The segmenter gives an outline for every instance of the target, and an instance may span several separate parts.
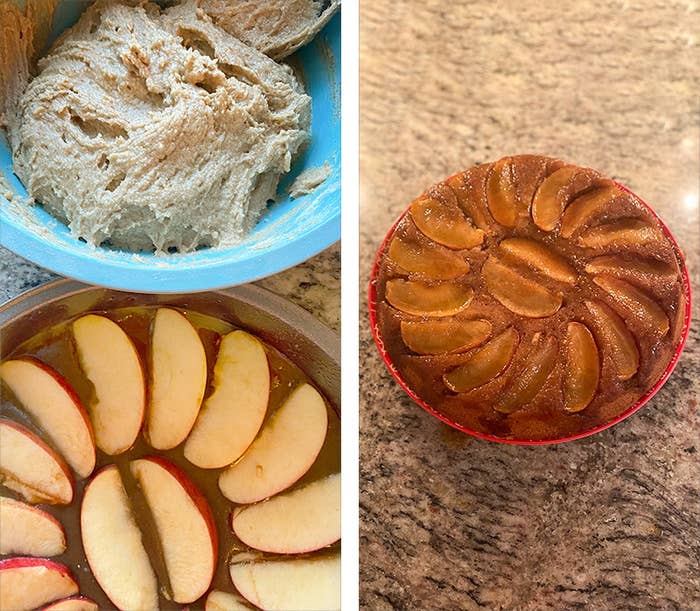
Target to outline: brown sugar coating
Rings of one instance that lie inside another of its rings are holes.
[[[579,434],[605,424],[631,407],[655,385],[669,364],[683,333],[686,300],[681,268],[684,259],[653,214],[629,192],[596,171],[540,156],[522,155],[477,166],[433,186],[413,202],[381,253],[376,277],[377,333],[401,377],[423,401],[454,423],[484,434],[505,439],[546,440]]]

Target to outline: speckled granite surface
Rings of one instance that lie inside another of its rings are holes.
[[[700,609],[700,330],[697,304],[693,327],[683,358],[668,383],[642,411],[616,426],[591,438],[559,446],[525,448],[499,445],[474,439],[448,428],[413,404],[384,369],[373,343],[363,311],[361,335],[361,608],[377,611],[387,609]],[[636,2],[464,2],[375,0],[361,5],[361,290],[364,294],[374,251],[393,220],[424,188],[463,168],[511,153],[545,153],[599,168],[632,188],[661,214],[685,250],[698,297],[698,189],[699,171],[700,15],[697,3],[648,1]]]
[[[257,284],[287,298],[313,314],[322,322],[337,332],[340,330],[340,244],[338,243],[302,264],[257,282]],[[27,290],[39,285],[58,278],[55,274],[36,266],[6,249],[0,247],[0,301],[4,302]]]

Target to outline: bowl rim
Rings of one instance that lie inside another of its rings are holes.
[[[389,243],[400,221],[409,213],[412,203],[397,217],[384,237],[376,252],[369,277],[367,298],[370,327],[374,342],[388,371],[413,401],[430,414],[455,429],[480,439],[510,445],[533,446],[559,444],[588,437],[616,425],[642,408],[663,386],[677,365],[682,353],[689,334],[692,310],[690,281],[684,254],[670,230],[657,213],[642,199],[631,190],[613,179],[614,184],[637,199],[651,214],[657,221],[675,249],[681,269],[681,276],[686,301],[681,336],[670,361],[661,376],[637,402],[612,419],[587,430],[571,435],[543,440],[511,439],[480,432],[455,422],[438,411],[421,398],[417,394],[402,377],[385,348],[377,323],[377,310],[376,287],[379,267]],[[462,173],[457,171],[452,177]]]

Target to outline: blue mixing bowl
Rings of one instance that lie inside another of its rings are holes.
[[[340,238],[341,180],[340,161],[341,121],[340,102],[340,15],[336,15],[313,41],[290,58],[293,65],[301,69],[301,77],[312,100],[312,135],[310,143],[280,184],[277,202],[270,205],[253,232],[240,245],[225,249],[203,249],[187,254],[160,255],[128,252],[104,247],[94,248],[72,236],[68,228],[38,205],[19,210],[0,195],[0,244],[35,263],[60,274],[86,282],[118,289],[146,292],[187,292],[212,289],[249,282],[278,272],[298,264],[325,249]],[[287,188],[303,169],[322,166],[326,161],[333,167],[330,177],[310,194],[294,199],[288,197]],[[3,132],[0,136],[0,170],[14,191],[13,200],[28,194],[21,183],[14,175],[11,152]],[[60,2],[54,20],[53,37],[74,24],[87,2]]]

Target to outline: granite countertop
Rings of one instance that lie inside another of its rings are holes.
[[[683,357],[669,381],[646,407],[619,425],[589,438],[557,446],[522,447],[493,444],[456,432],[423,411],[406,396],[386,371],[373,344],[364,310],[361,319],[361,528],[361,607],[375,611],[390,609],[700,609],[700,326],[696,296],[691,333]],[[699,255],[698,179],[700,170],[698,95],[700,90],[699,13],[697,3],[652,1],[616,3],[586,0],[582,2],[464,2],[380,0],[361,4],[361,289],[363,296],[375,251],[394,218],[428,186],[461,169],[508,154],[541,153],[596,167],[630,187],[658,211],[685,250],[697,296]]]
[[[340,244],[338,243],[302,264],[259,281],[255,283],[284,297],[307,310],[336,332],[340,333]],[[6,249],[0,247],[0,304],[27,290],[58,278],[58,276],[18,256]]]

